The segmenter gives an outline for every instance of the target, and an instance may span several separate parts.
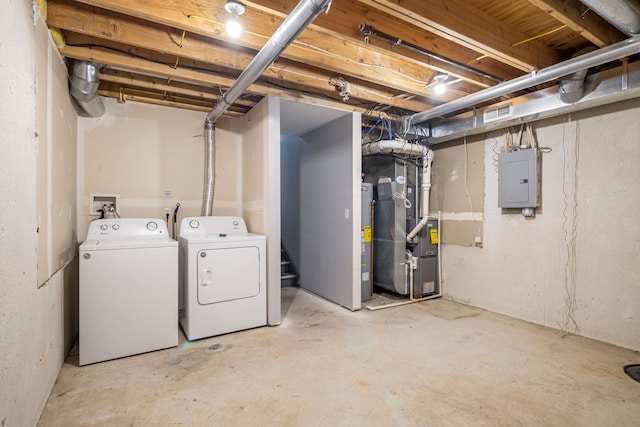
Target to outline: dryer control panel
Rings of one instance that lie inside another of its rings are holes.
[[[128,238],[160,237],[164,237],[168,236],[168,230],[165,222],[155,218],[118,218],[114,219],[102,219],[91,221],[86,240],[102,240],[115,239],[120,240]]]
[[[244,220],[240,217],[232,216],[206,216],[204,217],[189,217],[185,218],[181,221],[180,236],[184,237],[189,236],[214,236],[218,237],[237,236],[243,236],[249,234]]]

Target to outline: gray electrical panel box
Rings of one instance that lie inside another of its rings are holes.
[[[498,154],[498,206],[502,208],[534,208],[538,206],[538,153],[536,149],[531,148],[502,153]]]

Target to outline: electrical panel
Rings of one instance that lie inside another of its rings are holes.
[[[538,206],[538,151],[532,148],[507,152],[498,154],[498,206],[502,208],[534,208]]]

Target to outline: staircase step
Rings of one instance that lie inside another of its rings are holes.
[[[281,261],[281,274],[289,273],[290,271],[290,262],[288,261]]]
[[[287,287],[298,286],[297,277],[295,274],[282,274],[281,277],[281,287]]]

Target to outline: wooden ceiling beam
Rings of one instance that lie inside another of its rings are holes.
[[[603,47],[625,39],[624,34],[619,31],[595,13],[585,13],[589,9],[577,0],[530,0],[528,1],[546,12],[557,20],[578,33],[598,47]]]
[[[194,111],[207,112],[211,110],[211,108],[204,106],[195,105],[191,103],[179,102],[166,99],[160,99],[148,96],[144,96],[139,94],[128,93],[124,93],[117,90],[109,89],[99,89],[97,93],[102,96],[116,99],[120,102],[132,101],[151,104],[164,106],[168,107],[185,109]],[[225,116],[238,117],[243,115],[243,113],[235,112],[228,110],[224,113]]]
[[[547,67],[560,61],[560,56],[556,51],[539,41],[535,40],[522,44],[517,44],[530,37],[506,25],[464,0],[388,0],[358,0],[362,3],[381,10],[389,14],[475,51],[482,55],[486,55],[526,72]]]
[[[308,28],[283,53],[281,57],[312,66],[329,70],[334,73],[350,76],[402,91],[419,95],[428,95],[425,86],[435,74],[434,70],[416,61],[396,55],[390,55],[367,47],[361,43],[345,39],[339,39]],[[149,0],[79,0],[79,2],[147,20],[226,42],[230,42],[224,31],[223,21],[227,18],[223,9],[224,1],[215,0],[205,3],[194,0],[184,0],[179,3],[171,2],[153,2]],[[266,14],[260,11],[253,11],[242,16],[243,25],[251,31],[246,31],[234,43],[256,50],[261,49],[268,39],[283,21],[280,17]]]
[[[208,87],[221,86],[227,87],[235,81],[227,77],[205,72],[182,68],[174,69],[169,66],[124,54],[96,48],[67,46],[62,49],[61,54],[66,57],[110,65],[116,67],[135,71],[147,75],[190,83],[204,85]],[[257,82],[247,88],[247,93],[265,96],[271,94],[282,98],[300,101],[350,111],[366,112],[366,108],[346,104],[335,101],[324,100],[301,94],[293,90],[284,90],[268,84]]]
[[[161,27],[121,15],[104,15],[99,13],[92,7],[66,1],[50,1],[48,8],[48,24],[62,29],[164,53],[183,58],[188,58],[239,71],[244,70],[254,56],[226,47],[215,45],[198,36],[188,34],[182,37],[179,31]],[[291,81],[309,88],[325,91],[330,91],[335,88],[329,82],[339,75],[331,75],[323,70],[313,70],[285,61],[278,61],[265,71],[263,75],[270,78]],[[383,88],[372,90],[354,82],[351,86],[351,97],[375,103],[381,103],[413,111],[423,111],[433,106],[423,101],[413,100],[405,100],[406,97],[396,97],[397,93],[385,92]],[[416,87],[405,85],[397,89],[403,92]],[[421,92],[428,92],[422,87]]]
[[[205,88],[173,81],[169,82],[165,79],[138,74],[112,69],[108,69],[100,74],[100,81],[113,83],[135,88],[140,88],[155,91],[159,93],[175,94],[202,100],[206,100],[212,103],[216,103],[220,99],[221,95],[212,93],[204,90]],[[240,98],[233,103],[235,104],[250,107],[254,106],[256,102]]]
[[[507,80],[520,76],[522,73],[514,68],[498,62],[475,63],[479,53],[419,28],[393,16],[383,13],[379,10],[361,3],[355,0],[343,0],[332,2],[330,14],[321,14],[312,22],[311,27],[332,36],[345,38],[364,43],[364,38],[359,28],[360,23],[371,26],[396,38],[420,47],[426,51],[435,53],[450,60],[473,67],[485,73]],[[248,0],[244,3],[249,7],[285,18],[299,0]],[[455,76],[475,83],[482,87],[494,85],[495,81],[485,81],[477,75],[472,75],[464,72],[458,67],[459,74]],[[423,54],[420,59],[439,72],[453,67],[449,64]]]

